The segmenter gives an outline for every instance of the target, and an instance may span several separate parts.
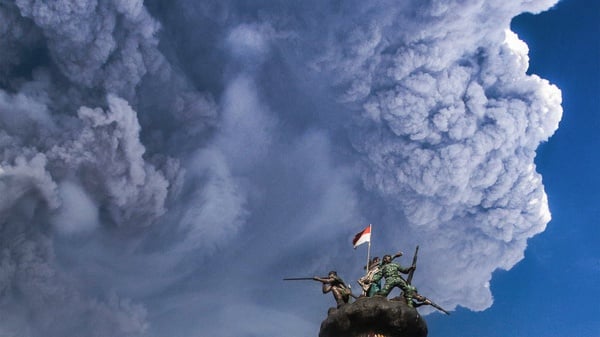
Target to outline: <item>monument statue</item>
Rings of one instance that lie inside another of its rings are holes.
[[[370,297],[374,296],[377,292],[381,290],[381,277],[382,263],[379,257],[374,257],[369,263],[368,269],[366,275],[362,277],[357,281],[363,290],[362,295]],[[398,252],[390,258],[393,260],[398,257],[400,257],[404,254],[402,252]]]
[[[416,309],[423,305],[429,305],[446,314],[450,313],[426,297],[420,294],[412,282],[416,267],[419,245],[416,248],[412,263],[408,268],[392,261],[396,258],[402,256],[402,251],[392,255],[387,254],[380,260],[378,256],[370,259],[371,235],[372,226],[370,225],[365,229],[357,234],[352,242],[355,248],[364,243],[369,243],[369,249],[367,255],[366,273],[357,281],[363,290],[360,297],[353,295],[350,287],[338,276],[336,271],[330,271],[326,277],[318,277],[284,278],[284,280],[314,280],[322,283],[322,293],[332,293],[338,308],[330,308],[326,319],[322,323],[318,337],[427,337],[427,324]],[[388,299],[388,295],[394,288],[400,288],[401,296]],[[351,297],[357,300],[350,304]],[[386,281],[382,287],[382,280]]]
[[[322,283],[322,292],[325,294],[331,292],[336,302],[338,308],[345,304],[349,303],[350,297],[356,298],[351,292],[351,288],[338,276],[336,271],[330,271],[327,277],[321,277],[315,276],[311,278],[302,277],[298,278],[284,278],[284,280],[313,280],[318,281]]]
[[[376,274],[380,273],[381,265],[379,257],[375,257],[369,261],[369,265],[366,267],[367,271],[366,275],[358,279],[358,283],[362,289],[362,296],[366,296],[371,297],[375,295],[381,288],[381,282],[379,281],[376,282],[374,279]]]
[[[342,279],[338,276],[336,271],[330,271],[326,278],[314,276],[313,279],[322,283],[323,283],[322,290],[324,294],[331,291],[336,302],[338,308],[344,304],[347,304],[352,294],[351,290]]]
[[[442,312],[446,314],[446,315],[450,315],[450,313],[429,299],[422,295],[418,293],[416,288],[409,284],[406,289],[403,293],[403,298],[409,306],[415,308],[424,305],[429,305]]]
[[[380,281],[383,277],[385,279],[385,283],[381,289],[375,295],[380,295],[386,297],[394,288],[398,287],[404,292],[408,285],[407,281],[401,276],[401,273],[408,274],[412,270],[416,269],[416,267],[412,266],[405,268],[396,263],[392,262],[392,255],[384,255],[381,265],[381,271],[375,275],[373,280],[376,282]]]

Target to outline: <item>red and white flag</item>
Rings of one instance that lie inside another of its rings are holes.
[[[364,243],[370,242],[371,236],[371,225],[370,225],[362,231],[356,234],[352,242],[354,247],[355,248],[360,245]]]

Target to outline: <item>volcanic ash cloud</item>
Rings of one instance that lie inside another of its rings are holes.
[[[529,238],[543,231],[550,218],[546,193],[534,163],[536,148],[556,131],[562,114],[560,89],[540,77],[526,74],[529,63],[527,46],[510,29],[510,20],[520,13],[547,10],[556,0],[518,1],[348,1],[344,2],[230,1],[58,1],[14,0],[0,4],[0,178],[0,336],[137,336],[244,335],[280,336],[282,331],[304,337],[321,319],[313,311],[323,297],[291,294],[287,285],[264,280],[265,274],[298,272],[317,275],[334,267],[350,278],[360,274],[347,238],[368,223],[373,223],[377,250],[409,250],[413,244],[422,244],[415,282],[421,291],[447,309],[459,306],[482,311],[493,303],[489,285],[493,270],[510,268],[522,258]],[[244,315],[238,326],[223,323],[231,314]],[[287,300],[307,305],[286,306]]]

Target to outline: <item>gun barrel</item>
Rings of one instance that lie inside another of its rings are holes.
[[[295,278],[284,278],[283,280],[287,281],[294,280],[313,280],[313,278],[311,277],[299,277]]]
[[[430,300],[429,301],[431,306],[432,306],[438,310],[446,314],[446,315],[450,315],[450,313],[435,303]]]

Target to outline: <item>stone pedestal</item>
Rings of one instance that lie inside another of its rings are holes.
[[[320,330],[319,337],[426,337],[428,332],[426,323],[419,314],[416,309],[409,307],[402,299],[395,299],[389,300],[383,297],[376,296],[370,298],[366,297],[357,299],[354,303],[344,305],[337,309],[331,308],[326,319],[322,322]]]

